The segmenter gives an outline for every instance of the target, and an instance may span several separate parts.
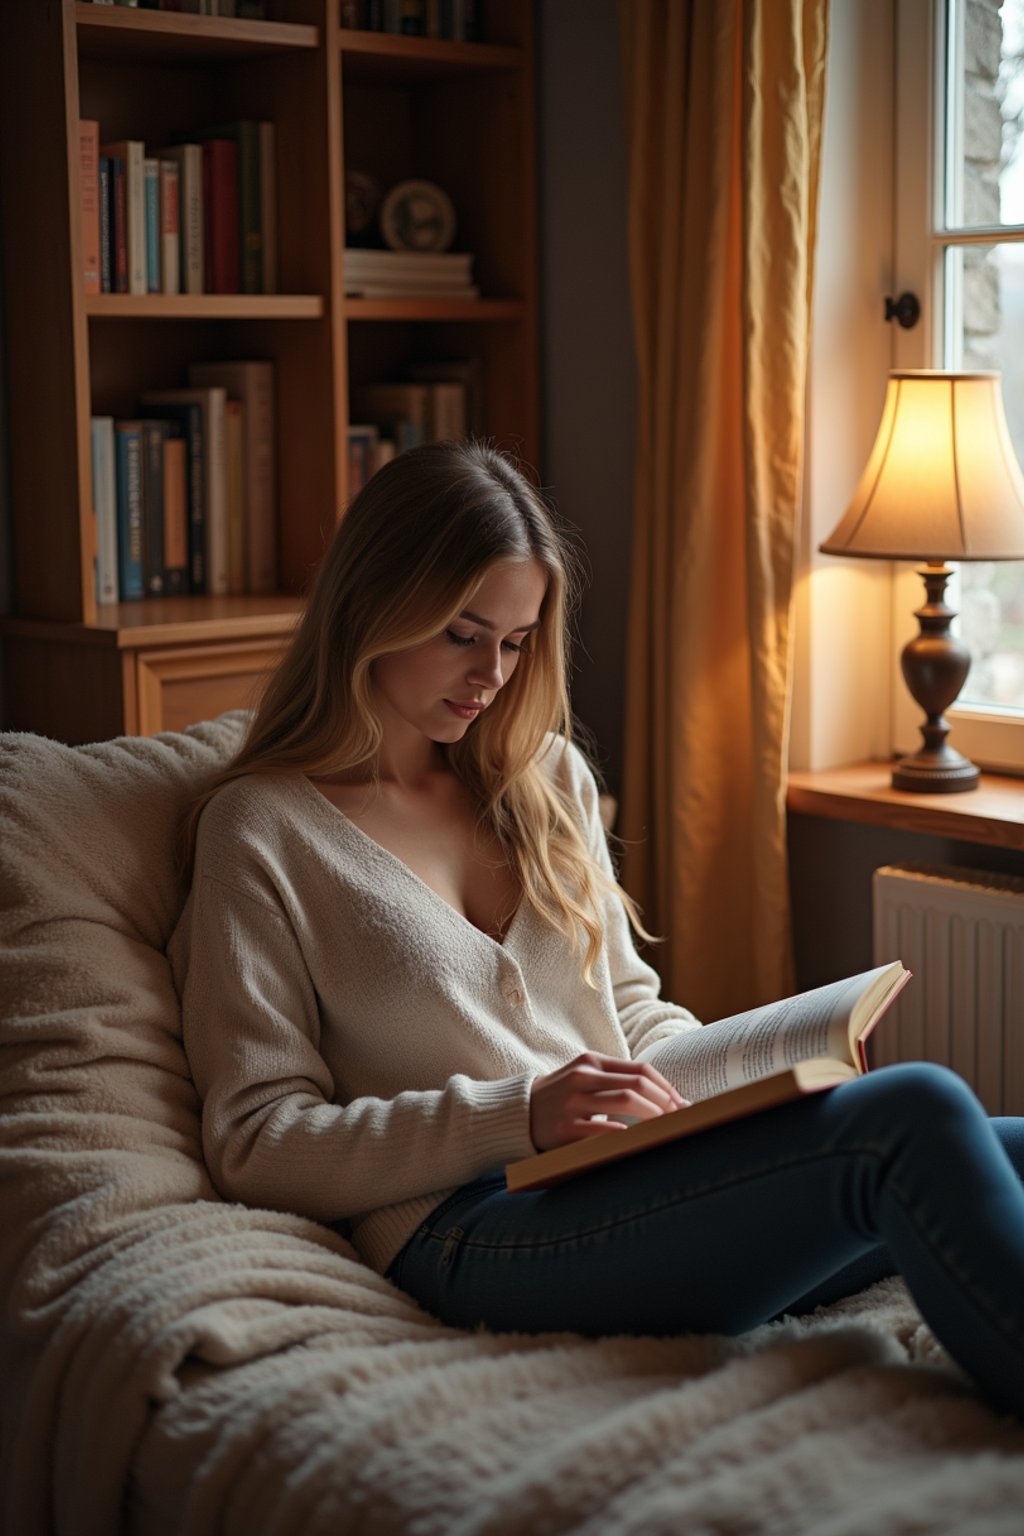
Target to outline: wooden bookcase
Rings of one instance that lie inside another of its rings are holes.
[[[417,362],[473,358],[481,378],[481,430],[537,464],[538,392],[532,0],[487,0],[481,41],[460,43],[342,29],[338,0],[271,0],[266,22],[221,19],[58,0],[8,0],[0,28],[0,171],[13,527],[13,612],[2,620],[8,728],[40,731],[71,743],[174,728],[250,701],[293,626],[312,572],[346,504],[346,433],[351,386],[396,377]],[[176,597],[100,606],[95,598],[89,416],[131,416],[141,391],[180,386],[192,361],[269,356],[276,369],[280,592],[268,597]],[[78,120],[98,118],[103,139],[140,138],[155,145],[188,128],[234,117],[272,119],[277,132],[279,289],[274,295],[86,295],[82,285],[78,173]],[[345,299],[343,275],[345,165],[371,173],[386,186],[411,176],[441,183],[458,210],[457,248],[473,251],[480,299]]]

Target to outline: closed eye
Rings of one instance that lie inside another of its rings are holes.
[[[457,646],[464,647],[473,646],[476,642],[476,636],[463,636],[449,629],[444,632],[450,642]],[[510,653],[521,654],[526,646],[507,640],[502,642],[502,648]]]

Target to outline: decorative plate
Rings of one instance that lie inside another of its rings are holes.
[[[451,244],[456,230],[456,216],[451,200],[442,188],[431,182],[422,180],[410,180],[396,184],[385,197],[380,212],[380,226],[385,242],[391,249],[422,252],[445,252]]]

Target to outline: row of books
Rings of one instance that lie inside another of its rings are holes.
[[[147,153],[145,141],[128,139],[102,144],[99,122],[84,118],[79,125],[80,177],[84,284],[86,293],[268,293],[276,291],[276,167],[275,128],[272,122],[237,120],[182,136],[182,141]]]
[[[479,0],[341,0],[341,21],[343,27],[459,41],[478,41],[480,36]]]
[[[420,365],[420,373],[431,376],[417,380],[355,386],[351,393],[352,409],[360,419],[348,427],[348,479],[350,496],[355,495],[379,468],[397,454],[426,442],[462,439],[476,428],[479,395],[476,363],[471,361]]]
[[[117,5],[123,7],[225,17],[237,17],[251,19],[267,19],[267,0],[91,0],[95,4]]]
[[[473,282],[473,256],[469,253],[434,253],[350,247],[344,251],[344,282],[346,295],[373,298],[414,297],[479,298],[479,289]]]
[[[355,497],[379,469],[397,455],[397,446],[393,439],[382,436],[377,426],[370,424],[350,424],[347,433],[347,471],[349,500]]]
[[[271,361],[244,361],[192,365],[186,387],[143,393],[134,418],[92,417],[92,484],[96,539],[96,593],[99,604],[185,594],[269,593],[278,589],[274,369]]]

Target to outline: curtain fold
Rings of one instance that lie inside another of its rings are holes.
[[[803,426],[828,27],[828,0],[621,0],[629,172],[629,248],[638,384],[633,552],[622,823],[624,884],[643,906],[647,926],[666,940],[654,956],[669,995],[710,1019],[784,994],[793,988],[784,811],[791,655],[790,606],[802,469]]]

